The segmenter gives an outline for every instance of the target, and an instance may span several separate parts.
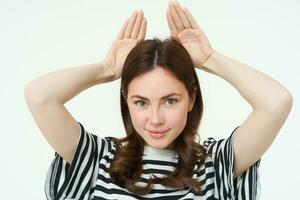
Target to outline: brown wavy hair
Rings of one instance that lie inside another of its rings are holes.
[[[127,188],[127,190],[135,194],[142,195],[148,194],[152,188],[152,183],[157,183],[178,189],[182,189],[188,187],[192,187],[194,193],[198,195],[202,195],[201,183],[195,179],[192,178],[195,165],[199,166],[203,165],[207,156],[205,148],[200,143],[200,136],[196,133],[202,116],[203,110],[203,102],[198,79],[190,56],[184,47],[180,43],[175,40],[168,38],[163,41],[157,38],[140,41],[130,52],[127,57],[124,64],[121,77],[120,99],[122,116],[127,136],[119,139],[112,137],[112,139],[116,145],[117,150],[109,169],[109,173],[113,181],[122,188]],[[186,126],[182,132],[173,142],[175,151],[178,153],[178,162],[174,171],[166,177],[159,178],[154,175],[155,179],[150,178],[146,186],[141,187],[134,184],[139,181],[143,171],[142,164],[142,158],[144,150],[145,142],[141,136],[136,131],[133,125],[126,100],[128,92],[128,85],[135,77],[148,72],[154,69],[154,67],[161,67],[170,71],[177,79],[183,83],[188,92],[189,97],[192,97],[195,88],[197,92],[193,109],[188,113]]]

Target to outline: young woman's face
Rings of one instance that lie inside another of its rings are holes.
[[[187,118],[188,112],[192,110],[194,102],[194,98],[190,99],[184,84],[177,79],[168,71],[160,67],[156,67],[155,69],[139,76],[129,83],[127,101],[133,125],[135,129],[144,140],[148,146],[163,149],[174,149],[173,141],[178,137],[185,127]],[[161,132],[163,131],[167,131],[161,134],[157,132]],[[153,131],[157,133],[151,133]]]

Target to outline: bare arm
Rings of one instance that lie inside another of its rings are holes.
[[[277,112],[279,108],[289,106],[284,104],[288,104],[292,102],[286,102],[291,100],[291,95],[287,89],[278,82],[269,76],[261,72],[256,69],[224,55],[219,52],[215,51],[210,57],[202,66],[213,74],[218,76],[222,78],[235,87],[242,96],[249,102],[253,109],[264,110],[270,112]]]
[[[193,62],[195,67],[217,75],[225,80],[238,90],[238,91],[251,105],[253,109],[249,116],[236,131],[234,138],[234,146],[235,162],[234,177],[239,176],[259,159],[266,151],[270,146],[279,132],[285,121],[292,107],[292,96],[286,88],[272,78],[261,72],[236,60],[229,58],[214,50],[203,31],[199,26],[187,8],[182,8],[177,1],[169,3],[169,8],[167,12],[167,18],[172,37],[177,40],[179,40],[189,53]]]
[[[82,66],[78,66],[67,68],[49,73],[33,80],[28,84],[27,89],[36,91],[31,94],[39,96],[33,98],[44,98],[38,100],[47,103],[44,101],[50,102],[54,102],[58,103],[63,104],[67,102],[81,92],[93,86],[98,84],[112,81],[114,76],[111,70],[106,66],[104,61],[101,62]]]
[[[118,35],[111,46],[104,60],[98,63],[75,67],[68,68],[53,72],[40,77],[30,82],[25,89],[25,98],[30,111],[40,130],[48,142],[58,154],[62,156],[67,162],[71,163],[80,135],[80,126],[64,106],[64,104],[82,91],[97,84],[112,81],[119,78],[122,71],[123,65],[127,56],[131,50],[139,41],[144,40],[146,31],[146,22],[142,11],[135,11],[130,18],[125,21]]]
[[[59,154],[70,164],[78,141],[80,136],[80,126],[69,112],[64,105],[64,103],[71,99],[82,91],[98,83],[103,83],[112,79],[111,71],[101,62],[84,66],[73,67],[49,73],[32,81],[26,86],[25,93],[26,102],[34,119],[40,130],[43,134],[47,141],[52,147]]]
[[[266,151],[270,146],[279,132],[284,123],[287,118],[292,106],[292,96],[286,88],[276,81],[267,75],[255,69],[240,62],[225,56],[216,51],[204,64],[203,66],[217,76],[221,77],[235,87],[244,98],[250,103],[253,108],[252,112],[236,131],[234,140],[235,162],[235,173],[234,177],[238,176],[259,159]]]

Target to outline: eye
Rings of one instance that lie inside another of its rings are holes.
[[[168,98],[170,99],[167,99],[167,103],[168,101],[171,105],[175,104],[177,101],[177,99],[172,98]],[[174,103],[172,103],[172,102],[173,102]],[[171,102],[171,103],[170,103],[170,102]]]
[[[133,103],[139,107],[145,107],[146,105],[146,103],[142,100],[136,100],[138,101],[133,101],[135,102]],[[171,98],[170,98],[166,100],[167,104],[172,105],[176,103],[177,103],[177,99]]]
[[[134,104],[140,107],[144,107],[142,106],[146,103],[145,102],[141,100],[136,100],[138,101],[134,101]]]

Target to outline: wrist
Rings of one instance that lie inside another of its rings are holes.
[[[207,58],[203,63],[201,67],[201,69],[202,69],[208,72],[213,74],[217,74],[217,69],[218,61],[222,55],[217,51],[215,49]]]
[[[110,82],[116,79],[116,76],[113,70],[105,60],[104,60],[100,62],[99,62],[97,66],[98,70],[98,78],[97,78],[99,83],[108,82]]]

